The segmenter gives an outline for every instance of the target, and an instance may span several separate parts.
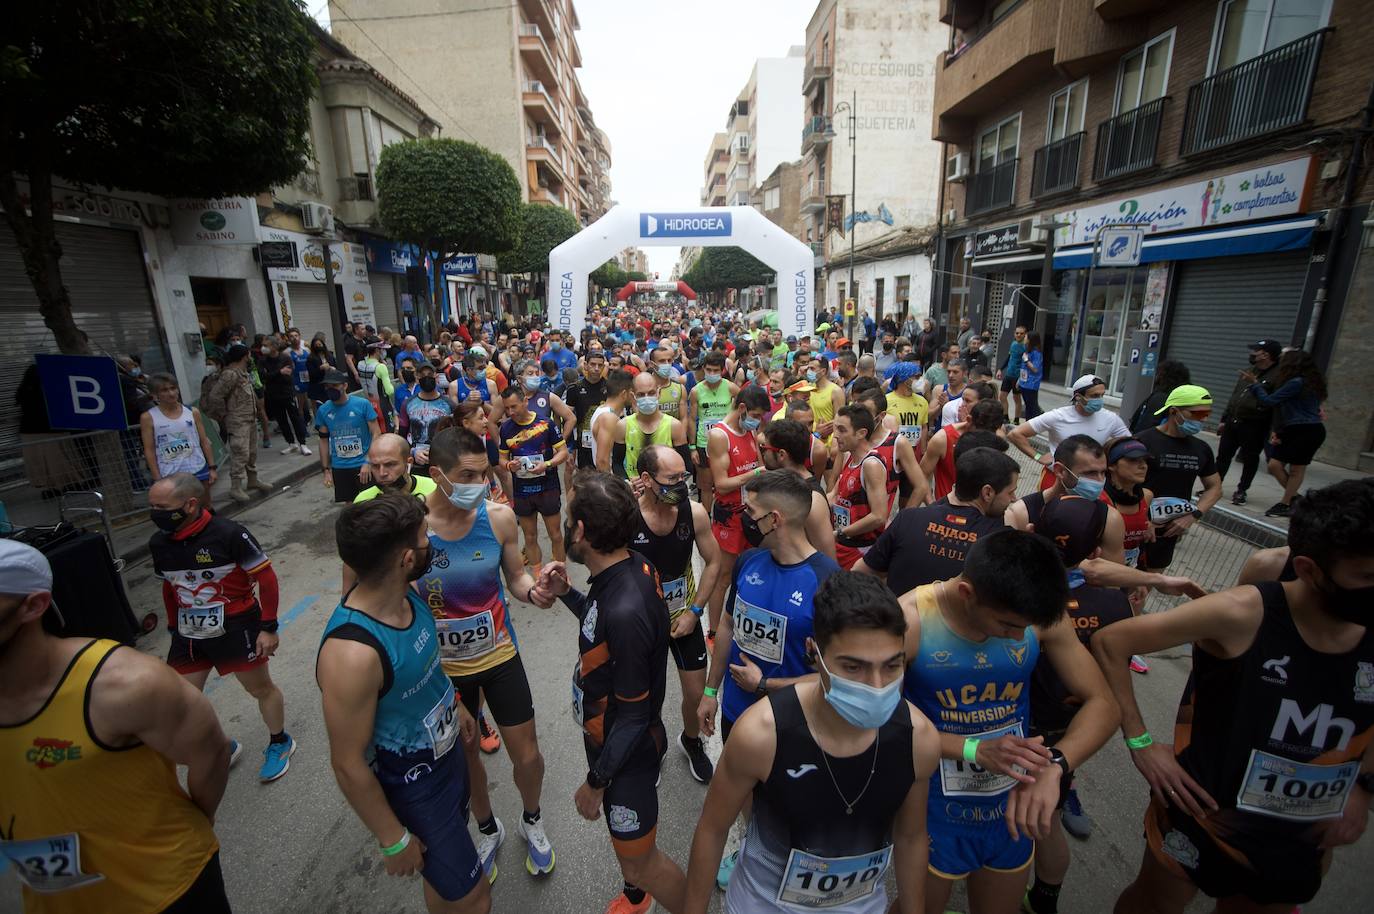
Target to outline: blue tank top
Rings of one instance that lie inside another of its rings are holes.
[[[465,676],[485,671],[513,658],[518,648],[501,581],[502,545],[492,530],[487,504],[484,500],[478,507],[470,530],[461,540],[446,540],[431,532],[432,563],[429,571],[418,580],[417,585],[436,620],[440,644],[440,656],[445,672],[452,676]]]
[[[438,758],[454,748],[458,730],[454,688],[440,666],[439,647],[434,617],[417,594],[408,590],[407,601],[413,613],[410,625],[403,629],[393,627],[340,602],[328,621],[321,642],[331,637],[341,637],[366,643],[378,650],[388,675],[386,685],[378,700],[372,740],[375,751],[424,760]]]
[[[821,582],[840,569],[835,561],[819,552],[794,565],[779,565],[767,549],[757,548],[746,552],[738,559],[726,608],[731,614],[734,633],[730,649],[730,664],[740,664],[743,652],[770,678],[795,678],[815,672],[806,660],[805,642],[813,633],[813,597]],[[721,707],[724,717],[732,722],[757,700],[757,696],[744,692],[728,675],[724,681]]]
[[[302,392],[307,391],[309,384],[309,372],[308,368],[309,350],[304,348],[299,352],[288,347],[286,351],[293,364],[295,390]]]
[[[485,376],[474,384],[470,384],[465,375],[460,373],[454,382],[457,388],[456,396],[459,403],[465,402],[473,390],[478,391],[481,402],[487,403],[491,401],[490,389],[487,384]]]
[[[930,719],[939,731],[963,736],[990,739],[1006,733],[1029,736],[1029,682],[1039,654],[1038,639],[1030,626],[1021,640],[989,638],[982,642],[971,641],[950,630],[937,604],[937,583],[914,590],[921,623],[920,648],[905,674],[903,694]],[[930,782],[929,807],[931,814],[954,825],[1002,827],[1007,794],[1015,782],[1011,777],[988,772],[963,760],[941,759],[940,769]]]

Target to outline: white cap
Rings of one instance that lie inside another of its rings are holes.
[[[49,562],[40,551],[29,545],[10,539],[0,539],[0,594],[26,595],[41,591],[52,592],[52,572]]]
[[[488,354],[483,346],[475,344],[467,349],[467,353],[477,357],[487,358]]]
[[[1081,377],[1075,381],[1072,387],[1072,392],[1076,394],[1091,387],[1106,383],[1101,379],[1093,375],[1089,374]]]

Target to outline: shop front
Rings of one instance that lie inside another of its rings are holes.
[[[959,316],[969,316],[972,328],[991,335],[993,350],[990,361],[995,368],[1002,365],[1016,326],[1032,327],[1040,297],[1041,279],[1045,257],[1043,245],[1023,234],[1035,231],[1031,227],[1035,219],[979,230],[973,237],[970,269],[979,294],[966,315],[951,315],[951,327],[957,327]]]
[[[275,329],[282,332],[293,325],[299,329],[306,340],[321,332],[333,347],[333,326],[336,319],[379,327],[372,287],[369,280],[367,250],[362,243],[335,241],[327,242],[334,286],[333,297],[325,284],[324,243],[319,237],[263,225],[260,230],[263,241],[284,243],[280,250],[286,254],[294,254],[294,266],[289,258],[277,262],[283,265],[267,267],[268,280],[272,295],[272,318]]]

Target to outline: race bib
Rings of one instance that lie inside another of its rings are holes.
[[[849,507],[836,505],[831,507],[831,515],[834,529],[837,533],[851,524]]]
[[[806,908],[827,908],[847,905],[871,894],[883,881],[883,875],[890,864],[892,849],[890,845],[874,853],[838,858],[819,857],[794,848],[790,852],[784,871],[782,883],[776,898],[778,902]]]
[[[908,440],[913,446],[919,443],[921,438],[921,427],[913,425],[901,425],[899,429],[900,434]]]
[[[178,608],[177,630],[184,637],[197,640],[210,639],[222,636],[225,632],[224,624],[225,616],[223,604],[216,603],[197,606]]]
[[[495,630],[491,610],[463,618],[436,618],[435,623],[438,636],[440,656],[442,660],[453,661],[472,660],[485,655],[495,649]]]
[[[581,446],[584,448],[590,449],[594,447],[594,435],[590,429],[586,429],[581,432]]]
[[[353,435],[351,436],[344,436],[333,439],[334,452],[336,457],[342,459],[349,459],[363,456],[363,449],[361,436]]]
[[[960,759],[950,759],[942,758],[940,771],[941,791],[946,796],[966,796],[987,798],[1009,791],[1016,781],[1013,777],[989,771],[973,763]],[[1022,735],[1022,726],[1018,723],[1008,727],[969,736],[981,740],[993,740],[1005,734]]]
[[[11,841],[0,840],[0,853],[10,861],[21,881],[35,892],[44,893],[60,892],[104,880],[104,875],[82,873],[80,866],[79,836],[76,832],[38,839]]]
[[[444,696],[424,718],[423,722],[428,734],[433,754],[436,759],[446,754],[453,746],[459,732],[457,707],[455,701],[455,692],[450,682]]]
[[[169,462],[181,457],[189,455],[192,450],[191,442],[185,436],[175,436],[166,441],[161,447],[160,456],[165,460]]]
[[[686,577],[684,576],[662,584],[664,598],[669,611],[670,619],[675,619],[686,609]]]
[[[780,663],[783,657],[788,617],[749,603],[737,595],[734,616],[734,630],[733,639],[741,650],[770,663]]]
[[[516,471],[515,475],[522,478],[543,478],[544,474],[542,470],[538,472],[534,472],[534,468],[543,462],[543,457],[538,455],[524,455],[517,458],[520,462],[520,466]]]
[[[1246,772],[1237,795],[1237,808],[1263,815],[1299,822],[1308,822],[1341,817],[1360,765],[1359,759],[1335,765],[1322,765],[1296,762],[1258,750],[1252,750]]]

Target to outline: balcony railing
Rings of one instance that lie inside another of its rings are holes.
[[[1020,159],[1011,159],[989,169],[977,172],[969,176],[967,186],[966,212],[970,215],[1007,207],[1014,203],[1017,165]]]
[[[1316,74],[1325,33],[1323,29],[1220,72],[1189,88],[1180,153],[1186,155],[1204,152],[1300,124],[1305,120]]]
[[[831,119],[822,115],[813,115],[804,126],[802,134],[802,149],[804,153],[811,145],[820,145],[828,142],[831,128]]]
[[[814,84],[830,78],[832,71],[831,60],[827,54],[813,59],[808,59],[804,67],[803,94],[809,93]]]
[[[556,146],[549,140],[547,136],[535,134],[529,136],[527,143],[528,147],[540,148],[545,149],[555,157],[555,159],[559,158],[559,152]]]
[[[519,36],[536,37],[542,39],[542,33],[538,25],[530,23],[521,23],[519,29]]]
[[[341,201],[371,201],[375,199],[370,174],[359,174],[338,178],[339,188],[339,197]]]
[[[1108,120],[1099,125],[1094,170],[1094,180],[1102,181],[1133,173],[1154,166],[1158,159],[1157,150],[1165,103],[1169,100],[1166,95]]]
[[[1079,169],[1081,150],[1085,133],[1081,131],[1035,150],[1033,163],[1032,196],[1037,198],[1076,189],[1079,185]]]

